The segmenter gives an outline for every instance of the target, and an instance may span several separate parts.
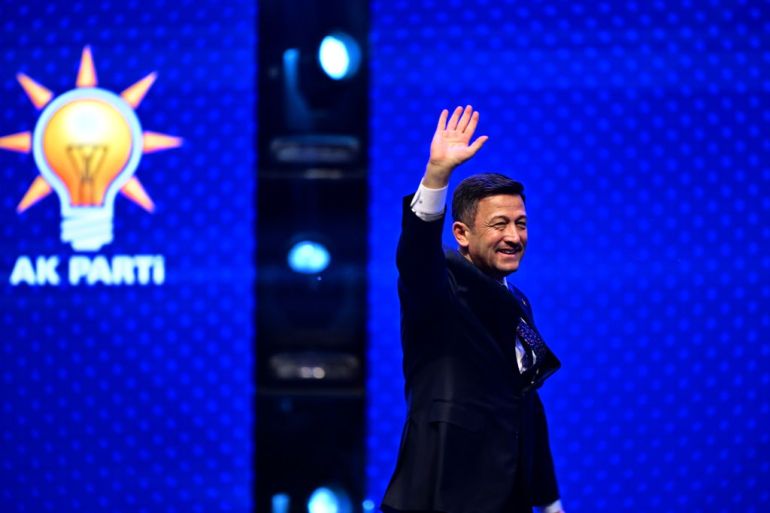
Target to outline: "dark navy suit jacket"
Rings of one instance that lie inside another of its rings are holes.
[[[550,504],[559,498],[548,438],[544,409],[536,390],[561,364],[549,349],[528,372],[519,373],[515,351],[516,326],[523,320],[535,328],[529,301],[518,289],[505,287],[484,274],[455,251],[443,252],[441,239],[443,219],[427,222],[418,218],[410,209],[410,196],[404,202],[402,229],[397,254],[401,308],[403,363],[408,408],[396,468],[383,500],[383,510],[414,511],[437,511],[451,513],[506,513],[512,503],[528,506]]]

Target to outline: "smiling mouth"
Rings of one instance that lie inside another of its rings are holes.
[[[515,255],[520,253],[521,252],[521,248],[516,247],[518,248],[502,248],[497,250],[497,251],[506,255]]]

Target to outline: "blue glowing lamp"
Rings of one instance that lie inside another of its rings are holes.
[[[344,492],[336,488],[318,487],[311,495],[308,501],[308,513],[351,513],[352,509],[350,500]]]
[[[316,274],[320,273],[326,269],[330,263],[330,254],[326,247],[320,243],[308,240],[302,240],[293,245],[288,254],[287,260],[289,266],[293,271],[304,274]]]
[[[356,41],[349,35],[342,32],[336,32],[324,37],[319,47],[318,57],[321,67],[328,76],[335,80],[340,80],[352,77],[357,72],[361,62],[361,51]]]

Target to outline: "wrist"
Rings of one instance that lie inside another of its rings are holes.
[[[452,170],[452,169],[441,168],[429,163],[427,164],[425,173],[422,179],[422,184],[426,187],[434,189],[440,189],[448,186],[449,180]]]

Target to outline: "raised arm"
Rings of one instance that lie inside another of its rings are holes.
[[[487,136],[481,136],[470,143],[479,121],[479,113],[469,105],[464,108],[458,106],[453,112],[451,118],[447,109],[442,111],[430,146],[430,156],[422,182],[425,187],[436,189],[446,187],[450,177],[455,168],[475,155],[487,140]]]
[[[402,303],[428,305],[437,303],[439,297],[444,297],[447,287],[445,263],[442,245],[442,230],[446,191],[433,191],[433,201],[421,201],[424,189],[441,189],[446,187],[450,177],[455,168],[472,157],[488,139],[485,135],[470,143],[479,120],[478,112],[474,112],[471,106],[456,108],[450,118],[447,110],[442,111],[430,148],[430,156],[422,182],[422,186],[414,197],[405,199],[403,222],[397,255]]]

